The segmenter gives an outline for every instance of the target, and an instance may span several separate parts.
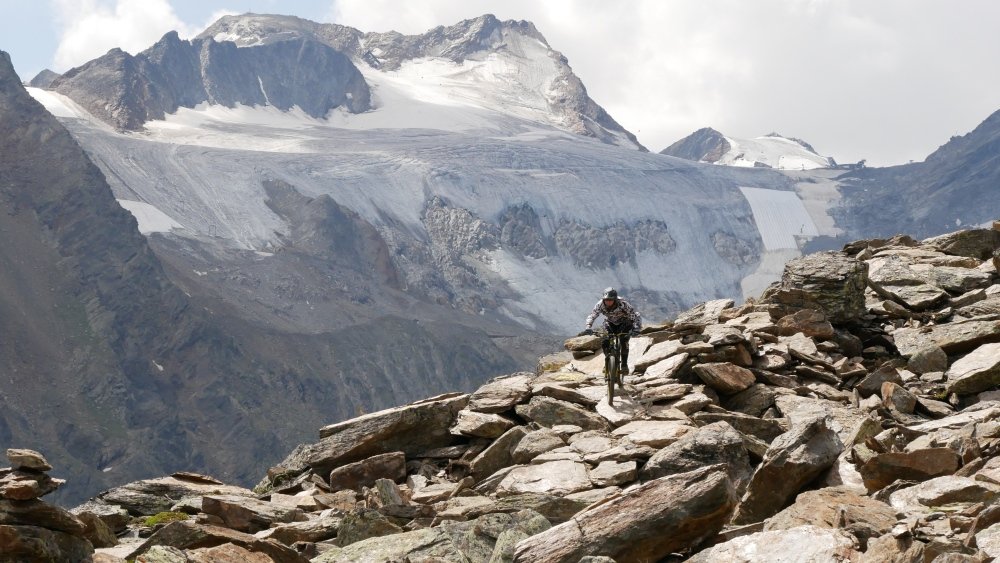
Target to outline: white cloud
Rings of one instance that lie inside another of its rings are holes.
[[[54,58],[54,69],[61,72],[100,56],[116,46],[132,54],[147,49],[169,31],[176,30],[183,37],[189,37],[197,31],[179,19],[168,0],[52,0],[54,10],[58,15],[58,24],[60,28],[60,39]]]

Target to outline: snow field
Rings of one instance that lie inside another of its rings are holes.
[[[764,189],[760,188],[740,187],[750,206],[766,250],[799,249],[796,237],[814,237],[820,234],[802,201],[795,192]]]

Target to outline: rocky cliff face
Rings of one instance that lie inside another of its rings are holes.
[[[96,116],[122,130],[140,130],[148,120],[160,119],[182,107],[191,108],[203,102],[227,106],[242,105],[270,105],[286,111],[296,105],[309,115],[321,118],[334,108],[342,107],[351,112],[361,112],[370,108],[370,92],[361,74],[346,56],[319,42],[301,39],[242,49],[229,42],[217,43],[213,39],[180,40],[176,32],[170,32],[150,48],[134,57],[117,49],[80,67],[72,69],[50,83],[49,87],[70,97]]]
[[[783,277],[760,296],[737,306],[731,299],[704,302],[666,323],[648,326],[631,342],[630,373],[609,398],[601,371],[604,364],[599,337],[583,336],[565,341],[567,351],[541,358],[535,373],[517,373],[494,379],[470,394],[452,393],[323,426],[316,441],[296,447],[251,490],[230,486],[205,475],[178,473],[107,490],[69,512],[36,500],[62,484],[45,473],[52,469],[37,451],[7,450],[12,467],[0,471],[0,547],[24,557],[85,555],[95,548],[107,560],[172,556],[197,562],[224,558],[305,562],[409,560],[555,562],[573,563],[589,557],[609,561],[775,561],[792,554],[810,561],[983,561],[997,557],[1000,450],[1000,401],[1000,223],[992,228],[960,231],[920,241],[907,237],[852,242],[842,250],[810,255],[788,263]]]

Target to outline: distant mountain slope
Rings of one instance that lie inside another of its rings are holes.
[[[844,195],[842,206],[836,212],[839,221],[857,232],[869,232],[873,236],[889,236],[910,230],[916,236],[929,236],[952,230],[957,226],[984,224],[1000,217],[1000,111],[996,111],[967,135],[954,137],[921,162],[886,168],[865,168],[847,173],[840,178]]]
[[[787,138],[775,133],[748,140],[728,137],[711,128],[703,128],[680,140],[660,152],[662,154],[702,162],[724,165],[746,167],[765,167],[786,170],[806,170],[833,167],[835,163],[832,158],[819,156],[811,145],[799,139]]]
[[[334,24],[321,24],[289,16],[248,14],[223,17],[192,41],[180,41],[175,33],[166,34],[156,45],[134,57],[118,50],[70,71],[52,83],[52,87],[76,101],[94,115],[122,130],[140,130],[147,122],[206,101],[228,107],[238,105],[269,105],[284,110],[297,106],[311,116],[323,119],[335,107],[356,113],[371,109],[367,81],[400,80],[440,106],[470,105],[489,113],[550,126],[607,143],[647,150],[591,98],[563,55],[552,49],[530,22],[502,21],[487,15],[411,37],[397,33],[367,33]],[[355,65],[361,66],[366,78],[362,80]],[[374,113],[381,111],[376,99]]]
[[[343,107],[354,113],[369,110],[370,92],[361,74],[347,57],[321,42],[299,39],[239,50],[232,43],[217,43],[209,39],[181,41],[176,32],[170,32],[152,47],[134,57],[118,49],[65,73],[51,82],[50,87],[70,97],[93,114],[121,130],[140,130],[148,120],[160,119],[182,107],[192,108],[203,102],[225,105],[271,105],[283,110],[297,106],[311,116],[323,118],[332,108]]]
[[[129,212],[119,205],[101,172],[60,123],[25,91],[5,52],[0,54],[0,267],[0,444],[42,443],[74,483],[59,494],[71,502],[111,485],[184,467],[227,476],[247,484],[277,459],[279,442],[308,440],[319,425],[440,391],[472,388],[489,376],[526,367],[540,351],[526,330],[452,311],[444,324],[425,305],[393,288],[398,283],[381,242],[357,215],[339,208],[327,198],[304,198],[276,184],[269,193],[274,212],[295,219],[298,228],[286,233],[287,243],[313,252],[309,257],[290,248],[269,262],[277,293],[302,297],[305,309],[322,308],[332,323],[324,330],[304,331],[287,323],[265,323],[245,311],[248,304],[270,311],[273,318],[289,318],[295,311],[269,309],[268,295],[248,284],[259,254],[223,248],[206,263],[203,259],[213,240],[192,252],[193,239],[164,241],[189,252],[154,252]],[[383,306],[365,307],[367,295],[338,287],[311,294],[310,283],[363,276],[370,269]],[[498,335],[521,337],[519,348],[506,352],[497,345]],[[225,277],[231,286],[197,283],[206,275]],[[244,301],[231,299],[235,291],[251,295]]]

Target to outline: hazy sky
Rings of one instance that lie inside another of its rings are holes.
[[[62,72],[118,46],[132,53],[144,50],[172,28],[192,37],[222,14],[247,12],[292,14],[317,21],[342,23],[367,31],[417,33],[487,13],[532,21],[554,49],[563,53],[594,99],[653,152],[707,125],[731,136],[747,138],[773,132],[808,140],[818,152],[846,163],[866,158],[870,165],[888,165],[922,159],[954,135],[964,135],[1000,107],[1000,2],[993,0],[371,0],[0,0],[0,49],[9,52],[22,79],[28,80],[45,67]]]

